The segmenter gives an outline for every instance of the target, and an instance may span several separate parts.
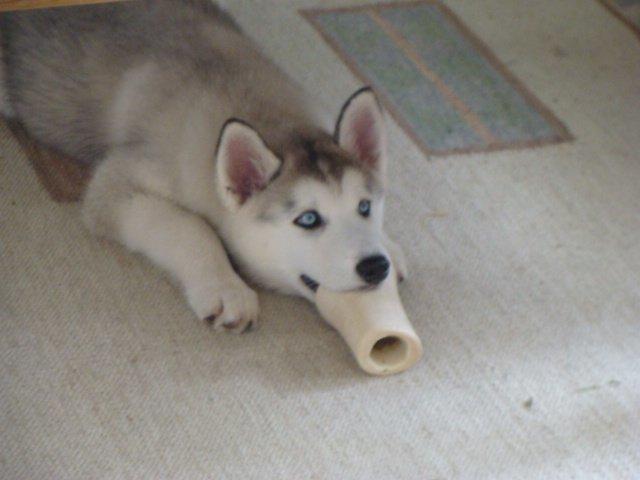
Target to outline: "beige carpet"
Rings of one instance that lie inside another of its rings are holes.
[[[640,41],[595,0],[499,0],[452,0],[445,2],[568,127],[577,139],[572,143],[527,150],[426,159],[395,124],[391,124],[392,190],[388,205],[388,228],[406,249],[412,268],[411,279],[401,288],[406,307],[427,347],[425,359],[411,371],[389,378],[371,378],[359,372],[342,342],[305,302],[262,293],[262,328],[243,337],[215,334],[190,314],[176,289],[158,271],[114,245],[91,239],[77,220],[77,206],[51,203],[6,127],[0,126],[0,473],[1,479],[227,479],[631,479],[640,477],[640,87]],[[318,2],[274,2],[228,2],[240,21],[291,74],[317,95],[328,112],[334,112],[358,82],[295,10]]]

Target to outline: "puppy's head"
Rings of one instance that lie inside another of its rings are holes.
[[[388,254],[383,245],[382,228],[386,163],[386,140],[381,109],[373,93],[368,87],[353,94],[342,108],[333,136],[320,134],[296,136],[278,155],[271,151],[255,130],[241,121],[232,120],[226,123],[221,133],[217,155],[217,188],[224,204],[232,213],[223,234],[226,245],[238,265],[251,278],[269,287],[311,298],[319,285],[331,290],[344,291],[371,288],[386,279],[390,267]]]

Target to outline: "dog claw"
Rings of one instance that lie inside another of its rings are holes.
[[[256,322],[252,321],[249,321],[241,333],[247,333],[256,329]]]

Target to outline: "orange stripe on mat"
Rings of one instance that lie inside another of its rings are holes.
[[[376,11],[368,8],[366,11],[370,17],[384,32],[403,52],[414,64],[421,73],[429,80],[433,83],[443,96],[447,99],[479,137],[483,140],[490,146],[500,142],[484,124],[480,118],[475,114],[435,72],[431,70],[412,44],[407,41],[397,29],[387,21]]]

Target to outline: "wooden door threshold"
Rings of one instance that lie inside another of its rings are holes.
[[[123,1],[121,0],[0,0],[0,12],[6,11],[23,10],[47,8],[83,5],[88,4],[107,3],[115,1]]]

